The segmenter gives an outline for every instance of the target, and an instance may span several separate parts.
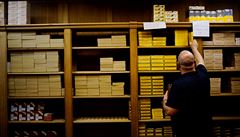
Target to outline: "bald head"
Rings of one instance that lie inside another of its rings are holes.
[[[190,52],[186,50],[184,50],[181,52],[180,53],[178,57],[178,60],[179,64],[182,69],[189,70],[194,69],[194,55]]]

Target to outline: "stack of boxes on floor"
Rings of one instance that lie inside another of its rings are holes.
[[[26,24],[30,23],[30,11],[29,13],[30,7],[28,6],[30,6],[27,1],[9,1],[8,4],[8,24],[13,25],[19,24],[18,25],[22,24]]]
[[[126,36],[124,35],[112,35],[111,38],[99,38],[97,39],[97,43],[98,47],[117,47],[126,46]]]
[[[48,76],[10,76],[8,79],[9,96],[63,96],[64,94],[61,84],[61,76],[59,75],[50,75]]]
[[[78,96],[99,96],[107,96],[124,95],[124,82],[112,82],[111,77],[111,75],[82,75],[80,76],[75,76],[75,95]]]
[[[156,22],[178,22],[178,11],[165,11],[165,5],[153,5],[153,21]]]
[[[163,95],[164,85],[164,83],[163,76],[140,76],[140,95]]]
[[[145,55],[147,56],[142,55],[140,56],[138,56],[138,70],[141,71],[149,71],[153,70],[153,71],[170,70],[177,70],[176,61],[177,63],[176,55]]]
[[[170,126],[156,127],[146,127],[146,124],[142,123],[140,123],[139,126],[139,137],[171,137],[173,136],[172,129]]]

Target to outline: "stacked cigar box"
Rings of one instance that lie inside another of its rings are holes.
[[[146,127],[146,137],[154,137],[154,128],[152,128],[148,127],[147,129]]]
[[[140,123],[139,126],[138,130],[139,136],[140,137],[172,137],[173,135],[172,128],[171,126],[155,127],[146,127],[148,126],[144,123]]]
[[[18,24],[18,25],[22,24],[26,24],[30,23],[30,4],[26,1],[9,1],[8,4],[8,24],[10,25],[14,25]]]
[[[217,93],[217,95],[221,93],[221,78],[210,78],[210,87],[211,87],[210,91],[211,95],[216,95]]]
[[[52,47],[54,48],[58,47],[59,48],[63,48],[64,46],[64,39],[62,38],[50,38],[51,36],[46,34],[44,35],[36,34],[36,32],[9,32],[8,35],[8,48],[23,48],[48,48]]]
[[[164,126],[163,129],[163,136],[166,137],[172,137],[173,135],[172,127],[170,126]]]
[[[10,61],[11,59],[10,66],[10,72],[58,72],[60,69],[59,58],[58,51],[36,51],[34,52],[11,52],[10,55]]]
[[[8,78],[8,82],[9,96],[63,96],[63,90],[61,84],[61,76],[57,75],[51,75],[47,76],[11,76]]]
[[[234,53],[234,68],[236,69],[240,69],[240,53]]]
[[[178,22],[178,11],[166,11],[165,9],[165,5],[153,5],[153,21],[156,22],[160,22],[158,21],[165,22]]]
[[[176,70],[177,68],[176,61],[177,63],[176,55],[150,55],[144,56],[140,55],[142,56],[138,56],[138,70],[143,71],[147,71],[154,70],[152,71],[161,70]]]
[[[119,47],[126,46],[126,36],[124,35],[112,35],[111,38],[97,38],[97,46],[100,47]]]
[[[140,76],[140,95],[163,95],[164,85],[164,83],[163,76]]]
[[[50,131],[46,130],[40,130],[42,131],[38,130],[37,131],[35,130],[14,130],[13,135],[15,137],[24,137],[22,136],[27,137],[55,137],[59,136],[57,132],[53,130],[48,130]]]
[[[4,2],[0,2],[0,25],[4,25],[5,23],[5,13],[4,6]]]
[[[166,46],[166,37],[153,37],[152,39],[152,43],[153,45],[151,46],[156,47]]]
[[[124,95],[124,82],[112,82],[111,77],[111,75],[88,75],[90,76],[84,75],[80,75],[82,76],[75,76],[75,95],[78,96],[107,96]]]
[[[187,46],[188,45],[188,41],[189,35],[188,30],[175,30],[175,46]]]
[[[151,69],[151,56],[147,55],[146,56],[142,55],[140,56],[138,56],[138,70],[143,71],[150,71]]]
[[[44,120],[45,108],[45,104],[43,103],[36,103],[30,102],[28,103],[24,102],[20,103],[16,102],[10,104],[10,120],[13,121],[32,121],[36,120],[36,121],[40,120]],[[51,118],[50,120],[52,120]]]
[[[117,96],[124,95],[124,87],[125,83],[123,82],[113,82],[112,85],[112,94],[113,96]]]
[[[153,45],[152,35],[151,31],[139,31],[138,34],[139,47],[152,47]]]
[[[162,21],[160,22],[165,22],[165,5],[153,5],[153,21],[155,22]]]
[[[234,94],[240,94],[240,78],[238,77],[232,77],[230,78],[231,84],[231,92]]]
[[[146,124],[144,123],[139,123],[138,129],[139,137],[146,137]]]
[[[99,76],[90,75],[88,76],[87,77],[87,91],[88,95],[93,96],[99,96],[100,95],[99,88]]]
[[[206,66],[207,69],[214,70],[222,70],[223,68],[223,56],[222,49],[205,49],[204,52],[204,59]]]
[[[213,33],[212,36],[213,44],[216,45],[226,45],[224,46],[232,45],[236,45],[235,38],[235,33],[230,33],[231,32],[227,33]]]
[[[126,61],[113,61],[113,58],[111,57],[106,57],[104,58],[100,58],[100,71],[125,71],[126,69]]]
[[[157,47],[166,46],[166,37],[152,36],[152,32],[150,31],[139,31],[138,33],[139,47]]]
[[[152,119],[155,120],[163,119],[164,118],[163,113],[163,109],[161,108],[152,108]]]
[[[139,105],[140,109],[139,107],[140,111],[140,119],[143,120],[150,120],[151,118],[151,102],[150,98],[141,98],[140,100],[139,98],[139,103],[140,107]]]
[[[165,11],[165,22],[178,22],[178,11]]]

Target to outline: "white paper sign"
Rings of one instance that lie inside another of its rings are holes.
[[[144,27],[144,30],[158,29],[162,29],[166,28],[166,23],[164,22],[145,22],[143,23]]]
[[[192,22],[193,30],[193,36],[196,37],[209,37],[210,33],[209,25],[209,21],[194,21]]]

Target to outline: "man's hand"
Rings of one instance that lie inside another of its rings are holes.
[[[163,98],[163,103],[165,104],[167,102],[168,96],[168,90],[167,90]]]
[[[195,38],[191,43],[190,41],[190,45],[191,49],[197,49],[198,48],[198,44]]]

